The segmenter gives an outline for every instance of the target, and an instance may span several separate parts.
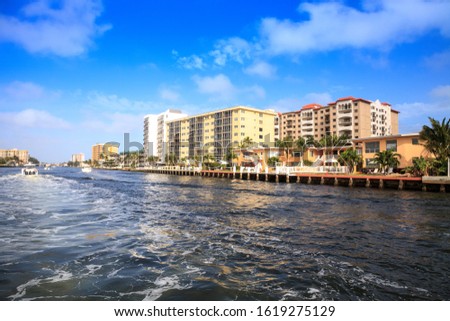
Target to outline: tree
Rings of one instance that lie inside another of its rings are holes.
[[[36,165],[39,165],[40,161],[35,158],[30,156],[29,158],[29,162]]]
[[[412,162],[413,164],[412,166],[405,168],[406,172],[410,173],[415,176],[428,176],[431,169],[432,169],[433,165],[433,160],[428,158],[425,158],[422,156],[418,158],[414,158]]]
[[[338,160],[341,164],[341,165],[344,164],[348,167],[349,173],[353,173],[356,167],[361,163],[362,159],[361,157],[355,149],[351,148],[340,153]]]
[[[450,117],[447,121],[445,117],[441,123],[440,122],[430,117],[429,118],[432,127],[424,125],[419,135],[420,139],[424,141],[424,147],[431,153],[435,156],[438,163],[438,167],[443,169],[447,168],[448,175],[450,176]]]
[[[271,157],[268,160],[267,164],[272,167],[276,165],[277,162],[279,162],[279,158],[275,156]]]
[[[254,142],[251,138],[247,136],[247,137],[244,138],[239,145],[240,148],[247,148],[253,145],[254,143]]]
[[[291,151],[294,147],[294,141],[292,137],[290,136],[286,136],[288,137],[285,137],[281,140],[279,140],[276,142],[277,146],[283,148],[286,156],[286,164],[290,163],[289,162],[290,155]]]
[[[304,152],[307,147],[307,139],[306,141],[303,137],[299,137],[294,143],[296,147],[300,152],[301,150],[301,159],[302,167],[304,164]]]
[[[393,150],[385,150],[387,151],[377,152],[375,155],[374,160],[379,166],[383,173],[387,172],[390,167],[394,168],[398,166],[400,162],[399,162],[398,158],[401,158],[401,155],[392,151]]]

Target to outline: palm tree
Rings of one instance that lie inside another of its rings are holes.
[[[247,148],[253,145],[254,143],[254,142],[251,138],[247,136],[247,137],[244,138],[239,145],[239,148]]]
[[[307,142],[303,137],[299,137],[295,142],[297,149],[301,151],[301,166],[303,166],[304,162],[304,152],[307,147]]]
[[[375,155],[374,160],[379,166],[383,173],[386,173],[387,170],[392,167],[392,168],[397,167],[400,163],[398,159],[399,158],[401,158],[401,155],[392,151],[393,150],[385,150],[387,151],[377,152]]]
[[[288,137],[285,137],[281,140],[279,140],[276,142],[277,146],[283,148],[286,156],[286,164],[288,165],[289,162],[290,152],[294,147],[294,141],[292,137],[290,136],[286,136]]]
[[[445,117],[441,123],[433,118],[429,117],[431,127],[424,125],[420,133],[420,139],[425,141],[424,147],[436,157],[436,159],[441,166],[439,167],[445,167],[445,163],[447,163],[447,172],[450,177],[450,117],[447,121]]]
[[[361,157],[355,149],[351,148],[352,149],[345,150],[344,152],[340,153],[338,160],[341,164],[345,164],[348,167],[349,173],[353,173],[357,165],[361,163],[362,159]]]

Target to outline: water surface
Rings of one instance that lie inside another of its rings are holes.
[[[87,174],[78,169],[56,168],[49,171],[41,171],[38,177],[19,176],[20,169],[0,169],[0,300],[449,300],[450,250],[450,194],[292,184],[279,184],[262,182],[96,170]]]

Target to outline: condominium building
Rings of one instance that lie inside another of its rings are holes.
[[[213,155],[216,160],[224,159],[229,149],[236,146],[248,137],[255,144],[268,146],[274,142],[274,124],[277,114],[272,110],[262,110],[254,108],[242,106],[237,106],[229,108],[180,119],[168,122],[168,131],[169,153],[179,159],[185,158],[192,159],[196,156],[208,154]]]
[[[10,159],[17,158],[20,163],[28,163],[29,158],[29,154],[28,150],[8,149],[0,149],[0,158],[4,158],[4,159],[8,158]]]
[[[76,162],[80,163],[85,161],[85,157],[83,153],[79,153],[75,154],[72,154],[72,162]]]
[[[167,152],[166,148],[168,139],[167,134],[168,133],[167,122],[170,121],[182,118],[187,117],[187,115],[178,110],[169,109],[164,112],[160,114],[156,115],[151,114],[144,116],[144,149],[145,155],[150,156],[156,156],[160,159],[163,159]]]
[[[303,106],[301,110],[281,114],[280,119],[280,139],[290,136],[294,139],[301,137],[311,136],[315,139],[319,139],[327,135],[335,135],[339,136],[344,135],[354,139],[359,137],[384,136],[398,134],[398,111],[392,109],[390,104],[378,101],[370,101],[362,98],[346,97],[340,99],[325,106],[317,104],[311,104]]]
[[[92,146],[92,161],[98,161],[103,160],[105,156],[116,155],[119,153],[119,146],[111,143],[102,144],[98,143]]]

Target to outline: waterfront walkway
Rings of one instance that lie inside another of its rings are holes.
[[[438,179],[426,177],[414,177],[387,175],[358,175],[323,173],[293,173],[289,174],[265,173],[258,173],[245,171],[241,172],[235,172],[224,170],[206,170],[192,169],[172,167],[173,168],[155,168],[135,169],[135,171],[173,175],[196,176],[233,179],[261,181],[280,183],[292,183],[341,186],[354,187],[379,188],[439,192],[445,192],[450,193],[450,178],[443,177]]]

